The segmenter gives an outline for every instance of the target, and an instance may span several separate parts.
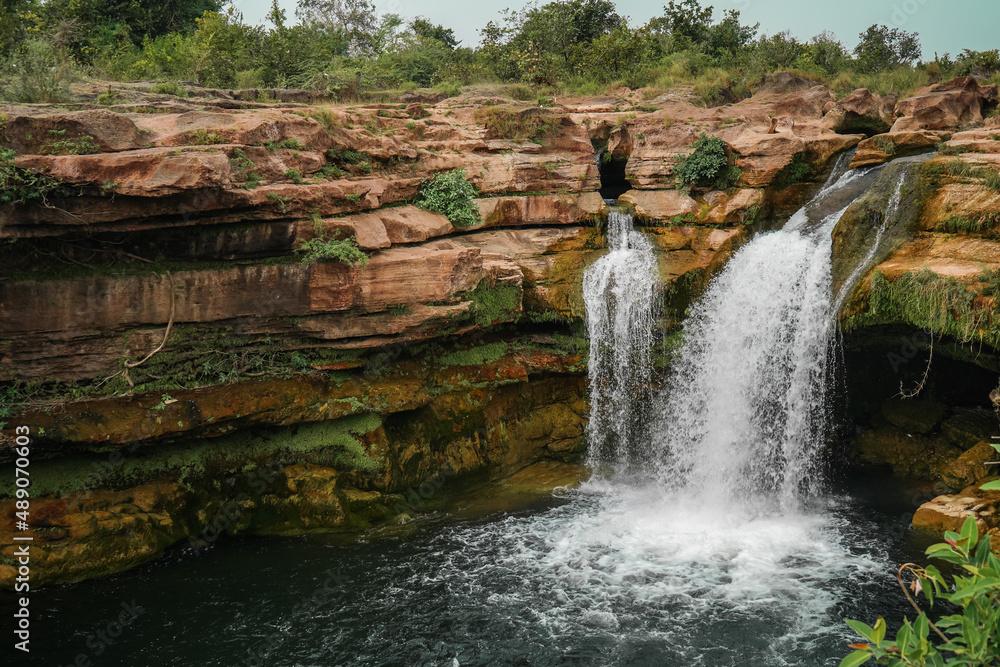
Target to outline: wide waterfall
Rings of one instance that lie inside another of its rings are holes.
[[[840,215],[832,214],[814,226],[797,225],[763,235],[736,253],[692,312],[684,331],[685,343],[664,394],[664,408],[656,447],[661,453],[659,475],[665,486],[682,488],[715,501],[772,504],[775,499],[787,507],[815,481],[824,434],[828,352],[834,329],[830,300],[830,230]]]
[[[642,234],[632,229],[632,216],[614,211],[609,217],[607,233],[609,252],[587,269],[584,275],[584,296],[590,342],[589,371],[591,386],[591,417],[588,427],[591,463],[597,464],[608,461],[627,461],[630,446],[643,436],[648,419],[646,408],[649,401],[652,376],[651,354],[655,321],[656,291],[658,284],[656,259],[651,242]]]

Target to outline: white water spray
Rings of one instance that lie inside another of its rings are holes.
[[[584,299],[587,310],[587,322],[590,341],[589,370],[591,389],[591,416],[588,427],[591,463],[607,461],[609,453],[615,451],[615,460],[626,461],[631,447],[638,436],[638,423],[643,421],[644,394],[648,394],[652,376],[651,349],[653,345],[657,280],[657,266],[652,244],[646,237],[633,229],[631,215],[611,212],[608,222],[608,253],[587,269],[584,275]]]

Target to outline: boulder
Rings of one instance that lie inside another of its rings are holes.
[[[912,522],[915,529],[922,532],[939,535],[947,531],[959,532],[966,519],[970,517],[975,519],[981,535],[989,533],[995,549],[997,545],[996,529],[1000,519],[997,513],[997,506],[1000,501],[1000,492],[985,492],[973,485],[956,494],[939,496],[920,506],[914,515]]]
[[[789,93],[775,100],[771,105],[771,115],[775,117],[787,117],[797,120],[814,120],[822,117],[827,105],[836,101],[835,97],[829,89],[821,85],[814,85],[807,89]]]
[[[942,438],[923,435],[910,434],[891,426],[887,426],[865,432],[854,441],[854,450],[857,457],[866,463],[891,466],[895,475],[916,479],[933,480],[938,478],[942,469],[960,455],[961,451]]]
[[[943,419],[948,409],[946,405],[933,401],[917,400],[892,399],[882,404],[881,413],[888,421],[909,434],[926,434],[932,431]]]
[[[39,115],[16,115],[8,118],[4,132],[0,136],[0,145],[11,147],[19,154],[71,154],[122,151],[138,148],[148,140],[129,116],[102,109],[73,112],[51,113]]]
[[[686,193],[678,190],[630,190],[619,198],[620,202],[633,206],[637,217],[655,220],[668,220],[677,216],[689,214],[693,217],[698,209],[697,202]]]
[[[785,94],[798,92],[808,90],[816,86],[816,82],[788,72],[776,72],[764,76],[763,82],[754,94]]]
[[[997,431],[997,423],[995,419],[986,416],[975,410],[961,410],[942,422],[941,427],[942,434],[953,444],[964,449],[990,439],[993,433]]]
[[[954,131],[968,128],[982,123],[986,112],[998,105],[998,88],[996,84],[982,86],[972,77],[959,77],[952,80],[932,87],[918,89],[917,94],[900,101],[896,106],[897,119],[892,129],[897,132],[927,130]]]
[[[986,463],[1000,459],[1000,455],[988,442],[984,441],[973,446],[942,470],[942,480],[950,487],[954,489],[961,489],[971,485],[976,484],[1000,470]]]
[[[950,137],[950,133],[927,130],[899,130],[894,126],[890,132],[865,139],[858,144],[858,149],[850,165],[851,169],[884,163],[894,156],[915,153],[946,140]]]

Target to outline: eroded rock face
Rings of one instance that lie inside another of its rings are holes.
[[[900,101],[896,106],[897,119],[892,128],[892,132],[931,130],[956,131],[964,129],[983,122],[985,112],[997,106],[998,100],[997,85],[980,86],[973,77],[959,77],[950,81],[927,88],[919,89],[914,96]]]
[[[898,95],[879,96],[866,89],[858,89],[839,101],[835,105],[825,116],[825,122],[833,131],[842,134],[862,133],[871,135],[887,132],[891,127],[895,119],[895,106],[898,100]]]
[[[512,108],[520,121],[554,118],[538,135],[504,136],[502,126],[486,126],[476,100],[412,100],[408,106],[237,109],[242,94],[219,93],[217,105],[157,104],[153,113],[10,111],[8,144],[18,151],[17,166],[58,178],[70,193],[49,206],[19,205],[0,209],[0,240],[16,239],[0,273],[0,367],[21,386],[42,386],[64,401],[56,411],[39,404],[21,409],[17,423],[29,425],[39,454],[39,540],[46,539],[38,582],[73,581],[131,567],[180,542],[198,547],[226,534],[355,530],[433,508],[445,492],[515,478],[514,487],[537,487],[573,477],[584,446],[586,345],[576,329],[585,317],[580,288],[584,269],[604,251],[600,223],[605,211],[594,145],[623,160],[633,189],[623,198],[652,223],[643,228],[659,249],[666,327],[678,326],[688,305],[771,206],[772,189],[816,179],[835,154],[863,138],[832,132],[824,117],[836,106],[828,89],[778,79],[757,97],[723,109],[703,109],[668,95],[657,110],[618,110],[619,100],[576,103],[543,112],[495,98],[488,103]],[[731,191],[677,191],[673,169],[702,132],[722,137],[744,175]],[[458,167],[478,189],[481,222],[459,228],[442,215],[417,207],[415,199],[425,177]],[[351,238],[369,258],[364,265],[305,259],[302,243]],[[218,493],[216,480],[234,477],[233,493]],[[788,206],[806,190],[783,189]],[[10,428],[0,434],[7,461]]]

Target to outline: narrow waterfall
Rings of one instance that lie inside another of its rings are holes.
[[[607,233],[609,252],[587,269],[584,275],[584,300],[586,305],[588,333],[591,342],[589,358],[591,417],[588,427],[591,464],[628,461],[630,452],[643,431],[643,424],[648,422],[647,408],[652,378],[651,350],[654,343],[653,332],[655,324],[658,279],[656,259],[651,242],[633,228],[632,216],[614,211],[609,217]]]
[[[885,231],[896,221],[895,219],[898,214],[902,196],[902,191],[908,172],[904,169],[899,175],[893,192],[887,204],[881,223],[877,229],[875,237],[862,261],[858,263],[841,287],[835,299],[835,310],[839,310],[847,298],[853,291],[858,281],[870,267],[871,262],[879,251]]]

